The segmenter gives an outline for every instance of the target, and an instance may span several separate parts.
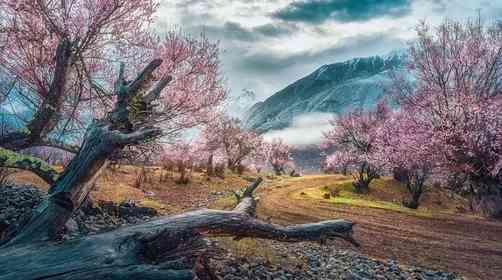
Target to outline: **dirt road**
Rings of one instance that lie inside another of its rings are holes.
[[[340,218],[352,220],[357,224],[355,228],[355,237],[362,245],[361,252],[375,258],[387,259],[392,258],[403,264],[427,267],[442,270],[457,272],[469,279],[478,279],[489,280],[502,279],[502,221],[490,220],[469,216],[457,215],[442,215],[432,218],[416,216],[389,210],[360,207],[354,207],[344,204],[336,204],[319,199],[305,198],[298,198],[295,194],[302,190],[321,187],[328,182],[342,179],[332,176],[308,176],[301,179],[287,179],[277,183],[273,182],[264,187],[261,191],[258,215],[264,217],[270,217],[273,221],[286,224],[316,221],[327,219]],[[340,242],[336,246],[349,246]]]

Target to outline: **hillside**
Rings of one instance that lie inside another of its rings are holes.
[[[347,61],[323,66],[307,76],[293,83],[270,97],[263,102],[259,102],[250,108],[245,117],[245,125],[262,133],[270,130],[281,129],[289,126],[295,116],[313,112],[339,113],[358,107],[371,107],[384,93],[383,88],[390,82],[389,71],[393,69],[403,72],[404,55],[395,53],[386,57],[378,56],[352,59]]]

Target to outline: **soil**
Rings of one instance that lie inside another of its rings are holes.
[[[501,279],[502,271],[502,220],[492,220],[461,214],[443,214],[431,217],[421,217],[389,210],[350,206],[345,204],[336,204],[322,200],[305,198],[299,199],[291,194],[305,189],[316,188],[340,179],[336,177],[322,176],[311,176],[298,180],[292,179],[270,184],[259,191],[260,201],[258,205],[258,216],[269,218],[273,221],[282,224],[301,223],[340,218],[352,220],[356,223],[354,237],[363,245],[359,250],[362,254],[379,259],[394,259],[400,263],[415,266],[425,266],[433,269],[450,271],[459,273],[467,279]],[[351,245],[338,243],[341,248]]]

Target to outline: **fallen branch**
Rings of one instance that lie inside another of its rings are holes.
[[[116,102],[113,110],[102,119],[94,121],[87,130],[82,144],[78,152],[50,188],[47,196],[18,229],[9,229],[5,239],[0,241],[0,279],[188,279],[192,279],[195,262],[204,252],[206,247],[201,236],[229,236],[273,239],[287,242],[308,241],[324,242],[328,239],[341,238],[356,244],[351,236],[353,224],[349,221],[335,220],[301,225],[281,226],[261,221],[255,217],[256,199],[252,196],[262,179],[259,179],[248,187],[239,198],[237,206],[232,211],[210,210],[199,210],[175,216],[162,218],[144,224],[123,228],[107,233],[61,242],[67,221],[89,194],[96,181],[108,165],[111,157],[128,145],[143,143],[162,136],[161,128],[149,127],[143,119],[155,123],[153,112],[147,111],[134,115],[129,110],[139,104],[147,109],[153,106],[152,99],[158,98],[158,92],[169,84],[170,78],[166,77],[157,83],[149,94],[143,95],[152,87],[154,80],[153,72],[162,64],[162,60],[153,60],[132,82],[127,82],[122,64],[115,86]]]
[[[268,223],[255,218],[254,213],[256,204],[252,194],[262,180],[259,179],[245,190],[241,200],[233,210],[227,211],[207,209],[189,212],[179,215],[161,218],[142,224],[123,228],[113,231],[66,242],[45,242],[9,244],[0,247],[0,279],[135,279],[192,279],[194,275],[190,265],[183,266],[183,260],[189,259],[199,252],[201,236],[234,236],[238,238],[248,237],[270,239],[288,242],[315,241],[323,242],[328,239],[340,238],[356,244],[352,237],[353,222],[342,220],[334,220],[315,223],[285,226]]]

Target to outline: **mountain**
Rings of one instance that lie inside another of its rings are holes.
[[[262,133],[272,130],[282,129],[291,125],[294,117],[304,114],[315,112],[340,113],[360,107],[367,108],[373,106],[384,93],[384,87],[390,83],[389,71],[393,69],[397,71],[404,71],[405,54],[396,52],[385,57],[377,56],[355,59],[323,66],[307,76],[291,84],[262,102],[258,102],[249,109],[244,119],[244,124],[248,127]]]

